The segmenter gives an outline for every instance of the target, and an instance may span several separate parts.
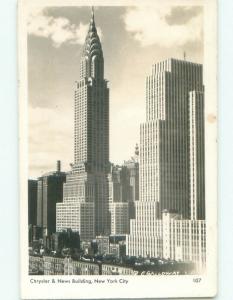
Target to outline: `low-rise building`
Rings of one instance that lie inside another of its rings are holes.
[[[119,243],[110,243],[109,246],[109,253],[116,256],[117,257],[121,257],[126,255],[126,245],[124,241],[120,241]]]
[[[126,254],[131,256],[154,257],[160,257],[173,260],[187,262],[192,262],[196,264],[196,269],[199,271],[205,267],[206,259],[206,225],[205,220],[192,220],[182,219],[180,214],[169,212],[166,209],[162,214],[162,219],[153,220],[148,219],[143,222],[145,223],[138,223],[134,220],[131,220],[131,225],[132,233],[126,237]]]
[[[29,275],[43,275],[44,273],[44,264],[43,257],[38,255],[29,255]]]
[[[66,229],[68,230],[64,230],[61,232],[57,232],[52,236],[53,250],[54,250],[61,253],[62,249],[67,248],[74,250],[79,250],[80,248],[80,239],[79,234],[78,232],[74,232],[70,229]]]
[[[32,275],[99,275],[101,269],[100,264],[92,262],[86,261],[88,262],[73,259],[70,257],[65,257],[49,256],[29,255],[29,274]]]
[[[44,264],[44,275],[63,275],[64,273],[64,259],[63,257],[49,256],[43,256]]]
[[[102,275],[133,275],[135,273],[132,267],[122,266],[124,265],[118,265],[103,263],[102,266]]]
[[[163,257],[166,258],[172,259],[177,261],[194,262],[196,265],[197,270],[201,270],[205,267],[206,261],[206,224],[205,220],[183,220],[179,218],[179,215],[170,213],[165,211],[162,218],[163,228]]]
[[[72,258],[68,257],[66,258],[64,258],[64,275],[99,275],[100,271],[100,267],[99,264],[90,262],[88,262],[73,260]]]
[[[109,252],[109,237],[107,236],[97,236],[96,239],[95,239],[98,246],[98,254],[108,254]]]

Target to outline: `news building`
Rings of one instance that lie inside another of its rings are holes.
[[[136,218],[130,221],[130,233],[127,237],[127,255],[161,257],[168,256],[166,251],[164,231],[167,223],[165,216],[170,215],[170,230],[175,230],[174,226],[178,226],[183,238],[188,241],[193,241],[189,251],[200,251],[199,258],[188,256],[192,259],[204,261],[205,243],[200,242],[204,239],[205,231],[205,207],[204,150],[204,93],[202,65],[186,61],[174,59],[169,59],[152,66],[152,74],[147,77],[146,84],[146,122],[140,125],[140,135],[139,194],[139,200],[136,204]],[[185,249],[181,249],[180,260],[186,260]],[[170,258],[175,257],[171,253]],[[193,227],[197,229],[186,229]]]

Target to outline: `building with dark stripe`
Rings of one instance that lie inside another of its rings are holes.
[[[36,225],[37,223],[37,180],[28,180],[28,225]]]

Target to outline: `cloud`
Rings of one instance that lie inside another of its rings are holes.
[[[36,177],[46,172],[55,170],[56,160],[61,159],[62,161],[63,169],[69,169],[69,164],[73,159],[73,119],[61,110],[42,108],[35,108],[29,107],[29,173],[31,177]]]
[[[62,17],[55,17],[48,15],[44,9],[37,9],[29,13],[28,22],[28,34],[40,37],[49,38],[52,42],[54,47],[59,48],[63,43],[74,44],[83,44],[88,30],[88,24],[84,24],[80,21],[79,25],[71,23],[69,19]],[[97,28],[100,39],[102,35],[101,29]]]
[[[200,14],[201,14],[203,8],[200,6],[175,6],[171,8],[170,13],[170,14],[165,16],[165,18],[167,22],[169,25],[180,24],[185,24],[191,20],[192,18],[197,16]]]
[[[192,14],[189,9],[185,8],[179,7],[181,11],[188,16],[182,23],[175,19],[177,14],[179,17],[178,8],[170,7],[162,5],[164,6],[159,6],[147,7],[149,6],[129,8],[123,18],[125,25],[127,31],[131,33],[136,40],[140,42],[142,46],[148,46],[156,44],[162,47],[181,46],[187,43],[201,41],[202,37],[202,14],[196,12]]]

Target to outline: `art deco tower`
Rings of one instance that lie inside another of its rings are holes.
[[[108,215],[109,211],[108,204],[108,190],[107,175],[109,167],[109,90],[107,86],[107,82],[104,78],[104,61],[102,48],[95,24],[93,8],[88,32],[82,52],[80,66],[80,79],[76,84],[75,96],[74,129],[74,162],[71,173],[67,177],[67,181],[64,187],[64,192],[63,207],[58,205],[58,209],[61,217],[57,221],[57,230],[68,227],[80,232],[81,238],[86,239],[92,238],[96,235],[105,234],[109,234],[109,220]],[[71,209],[64,209],[65,202]],[[74,214],[74,205],[77,211]]]
[[[95,25],[93,9],[89,29],[83,49],[80,66],[80,80],[77,84],[77,88],[75,92],[75,131],[74,160],[75,164],[85,164],[87,172],[102,174],[107,172],[109,167],[109,91],[107,86],[107,82],[104,78],[104,61],[102,49],[99,37]]]
[[[147,77],[146,84],[146,122],[141,124],[140,133],[141,142],[140,145],[140,200],[143,202],[158,202],[158,212],[161,218],[161,212],[165,209],[175,211],[180,214],[186,219],[205,219],[204,182],[204,91],[202,75],[202,65],[190,62],[173,59],[169,59],[152,66],[152,74]]]
[[[166,216],[174,214],[175,218],[180,219],[179,224],[185,231],[190,230],[186,240],[188,245],[200,235],[192,236],[193,232],[204,232],[205,220],[204,141],[204,91],[202,69],[202,65],[190,62],[173,59],[167,59],[152,66],[152,74],[147,77],[146,84],[146,122],[141,124],[140,131],[139,200],[135,202],[135,219],[130,221],[130,234],[127,238],[127,254],[131,255],[154,256],[170,257],[166,252],[166,221]],[[182,244],[182,259],[191,259],[184,256],[186,244]],[[171,225],[169,232],[175,230],[173,224],[168,223]],[[177,241],[177,249],[181,246]]]

